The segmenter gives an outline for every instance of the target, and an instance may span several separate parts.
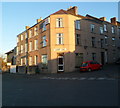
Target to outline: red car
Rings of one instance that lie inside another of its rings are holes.
[[[80,68],[80,71],[88,71],[97,70],[102,68],[102,64],[97,63],[99,62],[93,61],[85,61],[87,62],[83,62]]]

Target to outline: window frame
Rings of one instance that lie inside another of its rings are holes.
[[[57,34],[56,39],[57,37],[56,44],[59,45],[63,45],[64,44],[64,40],[63,33],[57,33],[56,36]]]

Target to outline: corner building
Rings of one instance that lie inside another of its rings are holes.
[[[31,27],[27,26],[25,31],[21,33],[17,36],[17,58],[16,62],[18,67],[22,69],[24,73],[38,73],[36,72],[43,73],[49,73],[66,72],[70,72],[75,71],[79,69],[79,67],[83,61],[94,60],[95,60],[103,64],[111,63],[115,62],[119,57],[120,59],[120,22],[116,21],[116,17],[111,18],[111,22],[106,21],[106,17],[98,18],[94,17],[87,14],[86,16],[82,16],[77,13],[77,8],[75,5],[74,7],[70,7],[67,11],[62,9],[50,15],[44,19],[37,19],[37,23]]]

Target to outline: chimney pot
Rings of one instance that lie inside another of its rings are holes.
[[[42,17],[39,18],[41,19],[37,19],[37,23],[39,23],[42,19]]]
[[[105,21],[106,21],[106,17],[101,17],[100,20]]]
[[[26,30],[30,28],[30,26],[26,26],[26,28],[25,26]]]
[[[118,25],[117,24],[116,17],[114,17],[110,19],[112,24]]]

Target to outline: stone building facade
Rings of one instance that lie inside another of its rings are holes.
[[[26,67],[26,73],[33,73],[38,72],[49,73],[66,72],[70,72],[74,71],[79,68],[79,67],[83,61],[94,60],[95,60],[103,64],[115,62],[120,56],[120,22],[116,21],[116,17],[111,18],[111,22],[106,21],[106,17],[98,18],[94,17],[90,15],[83,16],[78,14],[77,11],[78,8],[75,5],[74,7],[70,7],[67,11],[62,9],[50,15],[44,19],[37,19],[37,23],[31,27],[27,26],[26,25],[26,30],[21,33],[17,36],[17,54],[16,63],[17,65],[22,67]]]

